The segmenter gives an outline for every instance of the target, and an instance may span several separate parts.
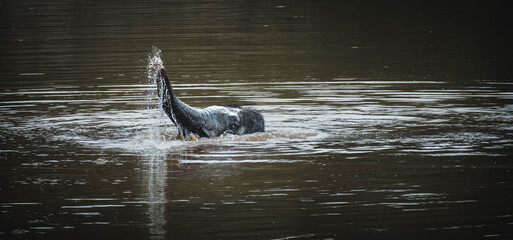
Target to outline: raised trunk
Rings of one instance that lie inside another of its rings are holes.
[[[155,78],[157,87],[158,94],[161,100],[163,110],[177,127],[182,138],[187,139],[189,138],[189,134],[194,133],[201,137],[209,137],[200,127],[205,117],[203,113],[191,107],[180,100],[175,95],[165,69],[159,66],[156,66]]]

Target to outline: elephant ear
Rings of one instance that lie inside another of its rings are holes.
[[[244,127],[244,132],[240,133],[243,134],[248,134],[258,132],[265,132],[265,122],[262,114],[255,109],[250,107],[244,107],[240,113],[241,122],[240,125]]]

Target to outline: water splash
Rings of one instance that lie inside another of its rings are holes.
[[[146,67],[147,75],[146,79],[146,83],[151,86],[155,84],[154,78],[155,76],[155,66],[158,65],[163,66],[163,62],[161,58],[161,50],[154,46],[153,46],[148,56],[148,63]],[[148,105],[148,110],[157,106],[160,108],[155,102],[155,100],[158,100],[155,87],[151,87],[146,97]],[[157,101],[158,104],[161,101]]]
[[[149,125],[148,134],[143,134],[142,140],[151,142],[155,146],[161,146],[158,148],[162,148],[162,144],[167,142],[169,139],[169,134],[167,130],[169,128],[169,124],[167,121],[167,117],[163,111],[161,105],[162,103],[156,93],[156,87],[151,87],[148,91],[146,98],[147,102],[148,118],[148,122],[154,123],[150,127]],[[147,84],[151,86],[155,86],[155,66],[164,66],[161,56],[161,50],[157,47],[153,45],[152,49],[148,55],[148,63],[146,68],[147,72]],[[157,112],[156,116],[153,114]]]
[[[151,51],[148,56],[147,74],[147,78],[149,81],[153,81],[154,73],[154,66],[159,65],[163,66],[163,62],[161,58],[161,51],[158,47],[154,46],[153,46]]]

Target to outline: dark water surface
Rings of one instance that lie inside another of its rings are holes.
[[[508,37],[508,8],[495,3],[475,2],[454,6],[443,3],[358,3],[349,1],[240,1],[100,2],[90,1],[52,2],[9,1],[0,3],[0,143],[0,239],[408,239],[415,238],[432,239],[513,238],[513,163],[513,84],[511,70],[512,42]],[[152,46],[159,47],[176,92],[183,101],[195,107],[234,104],[254,106],[265,115],[267,133],[238,137],[228,136],[194,142],[176,141],[176,129],[159,109],[153,83],[146,73]]]

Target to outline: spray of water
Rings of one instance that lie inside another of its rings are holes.
[[[149,128],[148,135],[148,140],[158,145],[165,145],[169,144],[168,140],[172,139],[176,135],[170,132],[171,127],[170,125],[171,123],[163,111],[161,105],[162,104],[157,94],[156,87],[151,87],[147,94],[146,98],[147,102],[148,118],[148,122],[153,123]],[[148,55],[148,61],[146,69],[147,73],[146,81],[148,85],[153,86],[155,85],[155,66],[158,65],[163,66],[163,62],[161,56],[161,50],[153,45],[152,49]]]
[[[147,75],[147,79],[151,81],[153,81],[154,71],[154,66],[159,65],[163,66],[163,62],[161,58],[161,50],[154,46],[153,46],[151,51],[148,56]]]
[[[148,62],[146,68],[147,73],[146,80],[147,84],[151,86],[155,84],[154,79],[155,70],[154,66],[158,64],[163,66],[163,62],[161,58],[161,50],[154,46],[153,46],[151,51],[148,56]],[[152,86],[148,92],[146,99],[147,101],[147,108],[150,110],[160,106],[159,105],[160,101],[159,101],[157,96],[156,95],[156,88],[153,87]]]

